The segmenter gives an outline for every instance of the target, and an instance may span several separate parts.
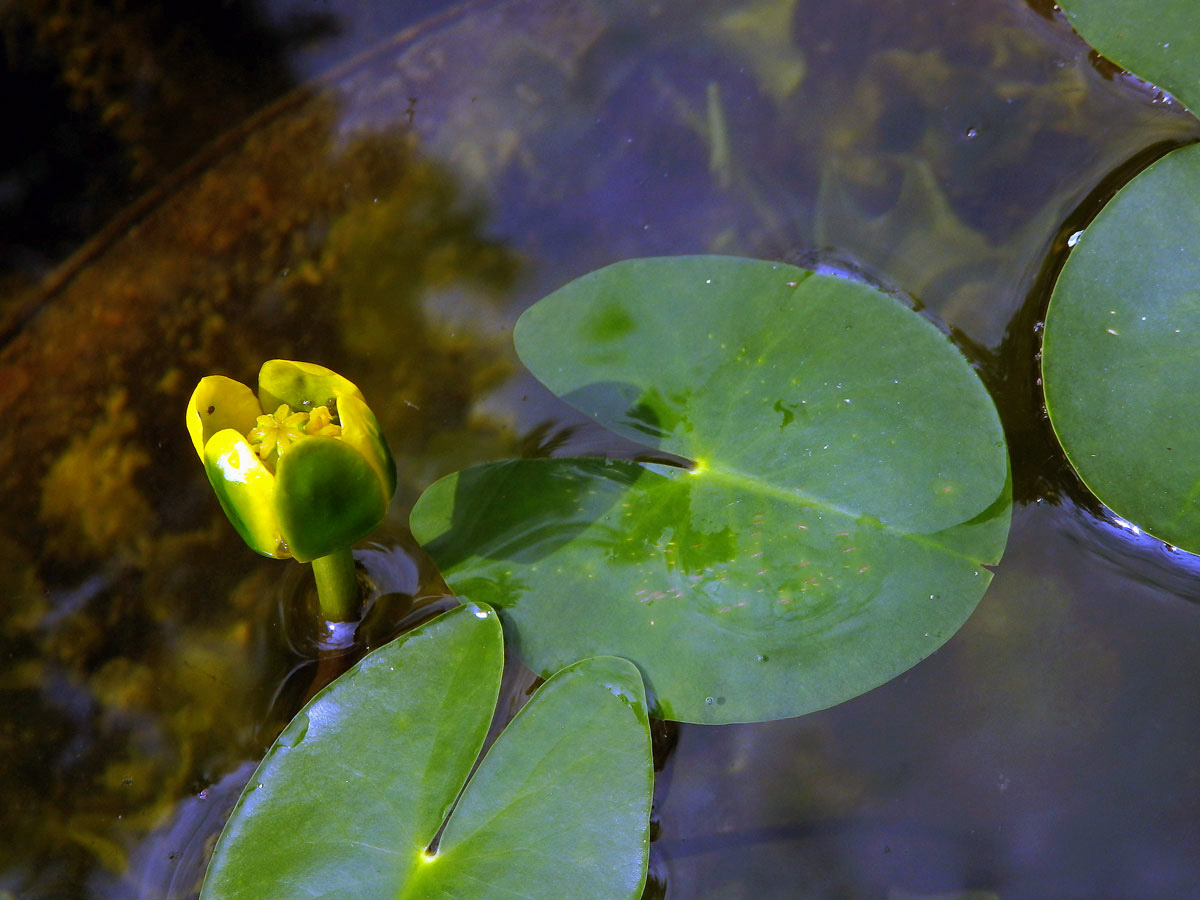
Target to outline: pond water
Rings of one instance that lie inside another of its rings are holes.
[[[213,371],[250,381],[263,358],[314,359],[356,380],[380,417],[398,463],[400,487],[385,525],[357,554],[377,589],[353,654],[380,644],[453,601],[405,527],[412,502],[434,478],[473,463],[520,455],[637,454],[569,409],[523,372],[511,349],[512,322],[525,307],[572,278],[619,258],[680,253],[731,253],[851,271],[897,292],[950,332],[995,396],[1010,444],[1016,507],[1008,548],[975,615],[941,650],[894,681],[830,710],[767,724],[663,729],[648,896],[672,898],[901,898],[971,891],[1015,898],[1200,897],[1200,698],[1200,562],[1132,530],[1093,500],[1067,467],[1042,411],[1037,359],[1039,323],[1068,242],[1115,189],[1168,149],[1200,138],[1200,125],[1168,97],[1099,60],[1042,0],[634,2],[495,0],[441,10],[433,3],[233,4],[241,57],[205,36],[221,22],[168,23],[137,4],[112,21],[65,12],[30,0],[7,25],[39,48],[30,70],[63,78],[60,98],[85,124],[44,135],[55,151],[14,161],[10,179],[28,228],[8,227],[1,319],[0,552],[8,570],[0,613],[1,897],[178,898],[194,896],[214,837],[254,764],[325,672],[315,663],[308,574],[294,563],[259,559],[239,542],[215,503],[182,424],[195,381]],[[86,134],[94,155],[61,153],[63,134]],[[513,709],[531,680],[525,672],[506,688]],[[46,182],[57,181],[57,199],[36,204]]]

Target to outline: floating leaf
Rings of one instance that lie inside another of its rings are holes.
[[[1200,145],[1174,151],[1137,176],[1102,210],[1079,240],[1056,283],[1047,313],[1043,349],[1043,381],[1050,420],[1072,465],[1092,492],[1118,514],[1153,535],[1194,552],[1200,550],[1200,318]]]
[[[448,612],[373,653],[322,692],[286,728],[251,779],[217,845],[204,886],[202,898],[278,898],[311,897],[474,900],[519,896],[536,900],[638,898],[645,878],[652,775],[644,690],[635,667],[612,657],[586,659],[560,671],[544,684],[492,746],[457,802],[433,853],[427,852],[467,778],[485,737],[496,702],[502,666],[502,636],[494,611],[470,604]]]
[[[602,269],[565,286],[527,311],[516,326],[517,349],[528,366],[550,388],[612,430],[695,461],[694,467],[568,459],[521,460],[470,469],[437,482],[418,500],[411,527],[459,595],[498,606],[518,653],[542,673],[582,656],[611,653],[634,661],[643,672],[657,716],[709,723],[762,720],[796,715],[846,700],[897,675],[936,649],[966,621],[991,577],[983,565],[997,561],[1006,540],[1010,508],[1005,443],[994,405],[968,365],[942,332],[871,287],[782,265],[717,256],[633,260]]]
[[[1063,0],[1061,5],[1073,27],[1101,54],[1124,68],[1172,93],[1193,111],[1200,111],[1200,17],[1194,0],[1140,0],[1134,3],[1129,0]]]

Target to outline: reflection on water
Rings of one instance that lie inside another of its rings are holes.
[[[310,689],[313,669],[292,629],[309,596],[299,568],[249,555],[217,510],[181,424],[186,397],[200,375],[218,371],[245,380],[265,357],[309,358],[351,375],[373,402],[398,459],[401,485],[389,522],[376,537],[392,564],[363,556],[379,590],[363,639],[371,647],[446,601],[438,577],[404,531],[408,506],[435,477],[475,462],[520,454],[522,433],[557,456],[606,448],[608,441],[521,373],[508,349],[514,314],[572,277],[621,257],[715,251],[809,262],[831,258],[899,290],[951,328],[995,392],[1014,449],[1013,484],[1025,507],[988,595],[958,638],[901,679],[827,712],[779,723],[714,729],[686,726],[658,784],[656,874],[670,897],[873,897],[975,888],[1010,897],[1185,896],[1200,881],[1195,746],[1196,615],[1193,566],[1105,526],[1065,468],[1039,412],[1033,350],[1052,260],[1123,168],[1200,132],[1170,101],[1099,63],[1041,3],[772,0],[662,4],[480,0],[390,44],[238,128],[242,113],[357,45],[349,38],[412,22],[426,4],[327,3],[324,18],[256,38],[249,58],[265,75],[240,93],[215,69],[140,70],[135,84],[203,86],[185,107],[140,106],[112,120],[175,140],[158,173],[233,128],[52,278],[44,294],[4,296],[5,338],[0,360],[0,554],[6,573],[0,637],[0,757],[4,762],[0,891],[23,897],[184,897],[193,889],[197,855],[220,824],[201,794],[230,791]],[[155,59],[133,12],[111,33],[132,59]],[[27,24],[4,20],[12,35],[49,27],[53,4],[26,0]],[[42,248],[51,257],[84,232],[69,222]],[[96,21],[66,11],[62,35],[91,35]],[[283,1],[267,4],[272,22],[289,21]],[[12,236],[3,259],[29,259]],[[13,185],[33,177],[14,163]]]

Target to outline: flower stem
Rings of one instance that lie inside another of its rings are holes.
[[[332,621],[351,621],[358,616],[361,602],[352,551],[348,547],[312,561],[312,569],[316,583],[321,610],[326,619]]]

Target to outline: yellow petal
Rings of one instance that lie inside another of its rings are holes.
[[[355,448],[366,460],[379,477],[384,497],[385,506],[390,502],[396,486],[394,462],[375,416],[360,396],[339,396],[337,397],[338,411],[341,422],[341,439]]]
[[[340,425],[333,424],[331,414],[326,406],[319,406],[313,410],[304,429],[307,434],[338,437],[341,433]]]
[[[269,360],[261,367],[259,375],[259,392],[264,408],[270,408],[279,403],[285,403],[294,409],[309,410],[316,406],[325,405],[336,395],[351,395],[363,400],[362,394],[354,383],[326,367],[311,363],[286,360]]]
[[[291,553],[282,540],[274,506],[275,476],[266,467],[242,434],[233,429],[225,429],[215,434],[205,446],[203,456],[207,474],[222,507],[233,526],[252,549],[263,555],[278,558],[290,557]]]
[[[244,435],[252,428],[262,411],[258,401],[248,386],[224,376],[215,375],[202,378],[193,393],[187,408],[187,427],[197,454],[203,460],[205,446],[214,434],[228,428]]]

